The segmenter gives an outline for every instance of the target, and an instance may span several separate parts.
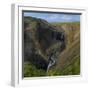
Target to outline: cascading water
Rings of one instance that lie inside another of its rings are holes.
[[[58,42],[59,41],[55,46],[56,47],[52,47],[55,49],[51,51],[53,52],[49,55],[48,61],[49,61],[47,68],[47,72],[48,74],[49,69],[56,64],[56,63],[58,56],[62,50],[62,47],[60,46],[64,45],[64,40],[65,42],[64,38],[65,40],[64,33],[60,34],[58,33],[55,38]]]
[[[56,55],[56,53],[51,53],[51,54],[48,59],[49,63],[47,68],[47,72],[48,74],[48,70],[53,66],[54,66],[57,60]]]
[[[58,56],[60,53],[60,48],[61,47],[57,48],[54,50],[53,51],[49,56],[48,60],[49,62],[47,68],[47,74],[49,70],[49,69],[56,64]],[[60,42],[59,45],[60,47]]]

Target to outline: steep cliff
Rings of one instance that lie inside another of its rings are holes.
[[[62,28],[57,28],[52,25],[45,20],[41,19],[39,19],[32,17],[24,17],[24,61],[29,61],[31,62],[38,67],[44,69],[42,68],[46,69],[48,64],[48,57],[50,54],[51,53],[55,50],[58,49],[59,53],[62,52],[65,47],[65,37],[64,32]]]

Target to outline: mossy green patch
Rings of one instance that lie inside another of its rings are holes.
[[[46,72],[45,71],[41,69],[37,69],[34,65],[30,63],[26,63],[25,65],[24,63],[24,77],[33,77],[46,76]]]

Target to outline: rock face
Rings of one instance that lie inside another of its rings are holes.
[[[45,20],[41,19],[39,19],[32,17],[24,17],[24,61],[28,61],[33,64],[38,68],[46,70],[47,69],[48,61],[48,55],[54,51],[54,50],[58,49],[59,52],[62,52],[65,47],[65,34],[62,28],[59,28],[59,29],[53,26]]]
[[[60,27],[64,28],[62,29],[67,32],[67,37],[68,41],[67,39],[67,45],[69,45],[75,41],[75,40],[79,38],[80,34],[80,24],[76,23],[73,24],[72,22],[72,24],[68,23],[69,24],[65,24]],[[67,31],[68,29],[68,33]]]
[[[64,67],[71,65],[69,64],[73,64],[72,63],[76,57],[79,57],[78,60],[80,59],[80,22],[74,22],[70,23],[64,23],[60,24],[62,23],[58,24],[54,25],[56,24],[53,25],[59,28],[60,27],[65,31],[66,39],[65,37],[66,43],[66,48],[62,51],[64,52],[61,52],[58,58],[58,60],[57,67],[55,68],[61,69],[66,68]]]
[[[80,38],[80,23],[78,22],[74,22],[70,23],[65,23],[53,25],[56,26],[58,28],[62,28],[65,32],[66,38],[67,36],[66,41],[66,45],[68,46],[73,43],[76,39]]]

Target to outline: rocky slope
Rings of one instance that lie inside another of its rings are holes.
[[[24,61],[28,61],[35,65],[37,68],[46,69],[47,69],[47,66],[49,62],[48,63],[48,58],[49,54],[53,52],[54,50],[58,49],[59,53],[63,51],[65,47],[65,33],[63,29],[62,28],[58,28],[52,25],[46,21],[42,19],[38,19],[33,17],[24,17]]]
[[[67,46],[68,46],[73,43],[76,39],[80,38],[80,24],[81,23],[77,22],[68,23],[70,22],[66,23],[53,23],[52,25],[58,28],[62,28],[65,32],[66,37],[66,41],[67,43],[66,42]]]
[[[65,32],[66,39],[65,37],[66,41],[66,47],[63,51],[63,53],[62,51],[58,57],[58,60],[56,68],[60,69],[58,68],[62,69],[66,67],[72,63],[73,62],[75,62],[72,60],[76,60],[73,58],[79,57],[80,57],[80,23],[78,22],[74,22],[72,23],[57,23],[51,24],[54,26],[59,28],[59,27],[63,29]],[[77,58],[79,59],[81,58]]]

